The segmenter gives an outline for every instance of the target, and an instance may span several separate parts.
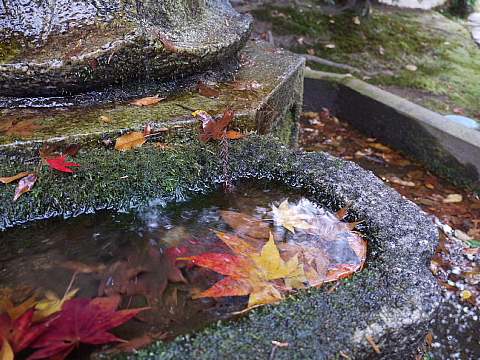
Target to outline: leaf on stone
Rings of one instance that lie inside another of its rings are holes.
[[[152,107],[165,98],[159,98],[159,94],[158,94],[152,97],[147,97],[139,99],[137,99],[132,102],[130,102],[130,104],[139,106]]]
[[[174,53],[178,53],[178,49],[177,47],[178,45],[172,41],[166,36],[162,35],[158,36],[159,39],[167,50]]]
[[[147,138],[145,134],[141,132],[131,132],[133,133],[126,134],[118,138],[115,145],[115,149],[120,150],[130,150],[134,147],[138,147],[142,145],[146,142]]]
[[[204,83],[201,80],[198,84],[198,88],[200,95],[210,98],[218,98],[220,94],[220,92],[219,91],[208,86]]]
[[[76,44],[75,48],[68,52],[62,60],[68,60],[75,56],[77,56],[82,52],[83,48],[82,40],[78,40],[77,44]]]
[[[226,133],[226,137],[229,139],[236,139],[244,137],[249,136],[249,135],[242,134],[236,131],[230,130],[229,129]]]
[[[23,194],[31,190],[34,186],[38,178],[38,176],[35,172],[31,174],[22,178],[17,185],[15,189],[15,194],[13,200],[14,201],[15,201]]]
[[[81,147],[81,145],[77,143],[71,143],[64,151],[64,153],[71,156],[75,156],[77,154]]]
[[[236,112],[230,112],[228,108],[226,108],[223,115],[217,122],[210,117],[206,112],[201,110],[195,111],[192,115],[198,119],[202,120],[203,124],[204,133],[196,137],[203,141],[207,142],[212,139],[217,140],[221,139],[227,127],[233,118]]]
[[[59,146],[63,143],[63,139],[50,145],[47,145],[47,143],[43,143],[42,148],[39,148],[38,150],[41,157],[41,159],[40,163],[42,164],[46,163],[47,158],[48,159],[55,159],[63,155],[59,152],[55,152]]]
[[[46,159],[46,162],[53,168],[63,172],[73,172],[73,170],[72,170],[67,167],[76,166],[81,166],[83,165],[67,162],[65,162],[65,160],[68,155],[64,155],[64,156],[56,158],[57,159]]]
[[[249,243],[236,236],[216,231],[217,235],[231,248],[235,255],[216,253],[198,255],[178,258],[177,260],[188,260],[199,266],[209,268],[221,274],[228,276],[215,284],[215,285],[203,292],[194,296],[193,298],[213,297],[236,296],[249,295],[249,307],[259,304],[263,304],[277,301],[282,298],[280,291],[269,281],[283,278],[296,269],[287,267],[282,267],[282,262],[272,235],[259,254]]]
[[[10,177],[0,177],[0,182],[4,183],[6,184],[22,178],[26,176],[35,173],[32,171],[28,171],[26,172],[22,172]]]
[[[122,342],[126,342],[107,331],[120,325],[131,319],[140,312],[149,308],[143,308],[117,311],[120,298],[105,297],[107,298],[82,298],[69,300],[64,303],[61,311],[50,316],[56,317],[45,332],[32,343],[31,348],[41,348],[28,357],[29,360],[49,358],[53,357],[57,360],[64,360],[72,350],[81,343],[97,345],[115,341]]]
[[[272,210],[275,216],[274,220],[278,226],[283,226],[293,233],[295,233],[294,228],[307,229],[315,228],[316,227],[308,223],[304,220],[313,218],[313,216],[305,214],[300,213],[301,208],[297,206],[291,207],[289,206],[288,199],[287,199],[281,203],[278,208],[274,205],[272,205]]]
[[[29,135],[35,135],[31,132],[37,130],[44,128],[45,126],[36,125],[32,125],[38,120],[36,119],[31,119],[33,120],[28,120],[16,122],[13,122],[11,126],[7,129],[6,130],[6,134],[7,136],[18,135],[28,136]]]

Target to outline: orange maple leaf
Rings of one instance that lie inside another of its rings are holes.
[[[295,267],[282,267],[282,261],[272,236],[262,249],[260,253],[251,245],[244,240],[234,235],[216,231],[217,235],[234,251],[235,255],[218,253],[204,254],[188,257],[177,258],[177,260],[188,260],[199,266],[206,267],[228,276],[200,294],[196,295],[192,298],[214,297],[237,296],[250,295],[248,307],[251,307],[255,305],[279,301],[282,297],[281,293],[275,285],[269,281],[283,278],[296,269]]]

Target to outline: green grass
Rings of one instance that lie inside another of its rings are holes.
[[[431,110],[444,114],[451,113],[453,107],[463,108],[465,115],[479,120],[476,116],[480,115],[480,48],[472,40],[467,30],[460,25],[445,18],[436,12],[415,11],[390,8],[375,8],[371,18],[359,18],[360,24],[353,22],[357,14],[351,13],[329,15],[317,10],[311,10],[265,5],[264,8],[249,11],[257,20],[270,23],[274,36],[294,35],[297,39],[303,36],[304,44],[293,41],[288,50],[298,53],[314,52],[318,57],[359,68],[363,72],[355,75],[360,78],[368,75],[370,83],[383,86],[396,85],[405,88],[418,89],[432,94],[433,100],[424,99],[423,106],[429,104]],[[312,62],[306,64],[313,69],[341,73],[346,71]],[[409,71],[404,67],[409,64],[417,65],[417,71]],[[446,101],[439,101],[434,97],[444,97]],[[327,48],[326,44],[334,44],[335,48]]]

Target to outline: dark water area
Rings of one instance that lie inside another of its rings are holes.
[[[238,296],[192,299],[192,294],[204,291],[226,277],[211,270],[182,261],[176,261],[177,257],[211,253],[232,253],[228,247],[213,230],[234,233],[221,214],[221,210],[247,213],[262,222],[267,223],[276,240],[287,241],[308,242],[311,235],[298,228],[294,235],[283,226],[277,225],[271,206],[279,207],[287,198],[289,204],[302,208],[302,213],[317,216],[328,225],[331,217],[334,224],[325,230],[325,237],[334,236],[338,219],[320,205],[312,202],[298,192],[287,191],[276,183],[259,181],[251,184],[237,187],[235,196],[226,196],[221,190],[207,195],[200,195],[182,203],[168,203],[153,199],[148,206],[125,213],[105,210],[68,219],[55,218],[29,223],[9,229],[1,234],[0,267],[0,298],[9,297],[16,305],[34,295],[41,299],[52,293],[61,298],[74,289],[79,289],[74,298],[120,295],[123,299],[121,308],[131,308],[152,307],[113,331],[119,338],[132,339],[145,333],[162,334],[162,339],[169,340],[181,334],[189,333],[206,325],[231,317],[233,313],[247,308],[248,296]],[[333,262],[359,264],[354,251],[348,247],[348,238],[343,239],[339,237],[338,241],[326,241],[326,250]],[[345,223],[341,222],[339,233],[345,232]]]

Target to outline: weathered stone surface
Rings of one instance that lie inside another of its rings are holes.
[[[275,359],[343,359],[341,352],[354,359],[407,359],[423,341],[438,307],[440,295],[437,282],[427,267],[436,249],[438,234],[431,222],[417,206],[403,198],[371,173],[353,164],[323,153],[292,152],[266,136],[253,136],[229,142],[230,175],[234,180],[263,179],[278,179],[289,187],[301,189],[311,198],[337,210],[353,199],[347,221],[365,220],[360,229],[367,235],[369,251],[365,269],[352,277],[341,280],[339,286],[329,294],[331,285],[303,292],[276,304],[253,310],[236,321],[210,327],[191,336],[182,337],[173,342],[151,347],[130,358],[195,359],[268,359],[272,350],[272,341],[288,342],[289,346],[276,349]],[[171,201],[199,192],[207,191],[222,181],[222,166],[217,155],[221,150],[219,144],[194,141],[176,151],[141,148],[126,152],[93,150],[76,156],[75,162],[83,164],[72,175],[41,169],[39,184],[12,205],[13,186],[2,187],[0,194],[0,218],[6,226],[12,219],[27,220],[51,215],[70,216],[103,208],[126,210],[146,204],[155,198]],[[3,166],[10,173],[23,171],[29,166],[18,159],[11,159]],[[382,351],[379,355],[367,340],[366,335],[370,336]]]
[[[338,117],[394,148],[420,163],[431,171],[455,184],[476,192],[480,192],[480,132],[469,128],[425,108],[350,76],[329,73],[309,70],[306,75],[304,105],[305,111],[320,111],[324,107],[335,110]]]
[[[7,0],[0,3],[0,22],[2,29],[0,36],[0,96],[48,96],[66,93],[76,93],[104,88],[109,85],[128,84],[132,80],[178,81],[193,74],[202,72],[223,61],[232,60],[234,54],[243,46],[251,31],[252,17],[236,13],[227,0],[118,0],[114,1],[60,0],[54,2],[39,0]]]
[[[8,153],[15,157],[27,152],[26,158],[38,155],[37,149],[45,142],[50,144],[63,139],[67,143],[80,143],[85,152],[93,147],[106,148],[102,140],[110,140],[113,144],[120,135],[133,131],[142,131],[147,122],[151,122],[153,130],[160,128],[164,130],[154,137],[156,141],[173,146],[194,139],[201,131],[202,123],[191,115],[192,111],[183,108],[208,111],[211,116],[218,118],[222,116],[226,107],[235,112],[235,116],[228,129],[246,133],[270,134],[280,139],[283,144],[293,148],[297,146],[298,130],[298,120],[301,111],[303,95],[304,59],[287,51],[271,53],[263,50],[273,45],[264,41],[249,41],[241,51],[241,56],[247,56],[258,65],[249,67],[242,67],[235,73],[235,79],[248,83],[254,81],[265,86],[261,89],[238,91],[226,83],[214,83],[208,84],[220,92],[219,96],[213,99],[200,95],[196,89],[179,97],[169,97],[150,108],[131,105],[131,101],[142,96],[134,97],[130,96],[120,101],[106,101],[104,96],[89,94],[50,99],[58,106],[52,106],[47,102],[25,107],[23,100],[7,101],[3,103],[0,96],[0,117],[4,120],[22,120],[36,119],[35,124],[45,127],[34,131],[29,136],[21,135],[8,136],[0,132],[0,158]],[[108,123],[103,122],[99,116],[107,116],[112,120]],[[89,104],[82,105],[83,97],[90,97]],[[156,93],[147,93],[143,96],[151,96]],[[0,160],[0,170],[3,175],[2,167]]]

